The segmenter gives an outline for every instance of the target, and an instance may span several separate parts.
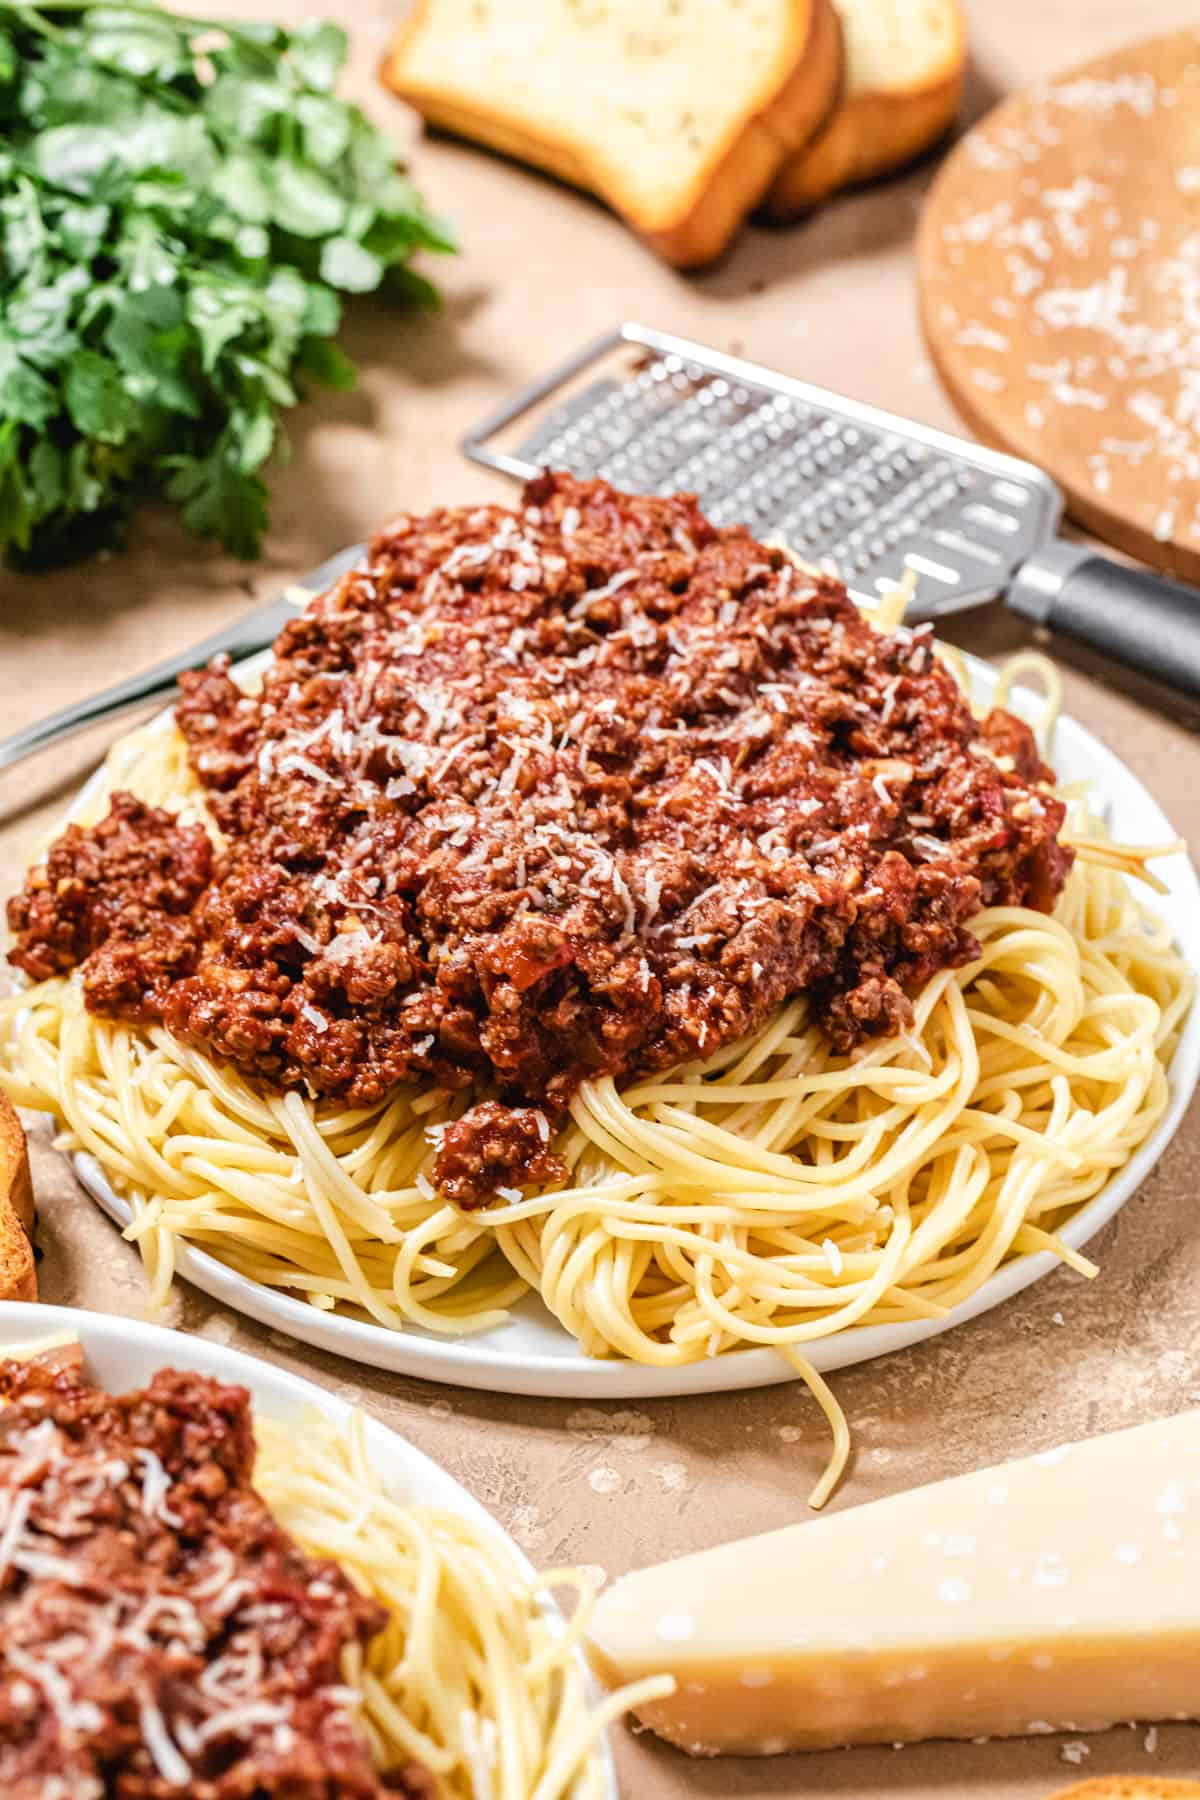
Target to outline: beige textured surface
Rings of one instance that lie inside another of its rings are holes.
[[[0,579],[0,730],[13,728],[205,632],[368,529],[391,508],[483,494],[492,484],[457,457],[455,438],[507,389],[624,313],[644,318],[942,425],[954,424],[919,343],[911,286],[911,235],[928,172],[839,201],[798,229],[748,233],[719,271],[690,282],[662,267],[597,207],[539,179],[454,145],[420,147],[419,175],[459,225],[467,252],[443,273],[449,303],[441,319],[410,319],[362,307],[349,334],[367,374],[357,395],[323,398],[294,420],[295,461],[276,478],[275,530],[265,564],[250,572],[188,544],[164,516],[142,521],[131,554],[47,580]],[[798,1518],[825,1448],[817,1410],[792,1387],[723,1398],[599,1407],[474,1395],[379,1375],[296,1348],[185,1293],[174,1302],[173,1321],[246,1347],[352,1394],[441,1460],[505,1521],[537,1561],[594,1563],[611,1572]],[[1103,1275],[1093,1287],[1061,1273],[988,1317],[916,1350],[835,1378],[855,1431],[856,1459],[836,1504],[852,1503],[1080,1435],[1166,1413],[1200,1399],[1200,1116],[1195,1113],[1147,1186],[1098,1242]],[[1095,1741],[1083,1772],[1062,1762],[1058,1740],[693,1765],[645,1738],[618,1742],[626,1800],[807,1799],[1040,1800],[1082,1773],[1200,1774],[1200,1729],[1161,1728],[1152,1755],[1128,1729]],[[1129,36],[1192,21],[1192,0],[975,0],[971,113],[1020,80],[1071,64]],[[137,1315],[143,1295],[135,1256],[78,1191],[62,1163],[39,1143],[35,1171],[42,1218],[44,1297]],[[1200,841],[1200,756],[1193,733],[1065,656],[1069,707],[1130,762],[1184,832]],[[0,884],[8,888],[98,748],[94,737],[0,776]],[[983,654],[1002,654],[1026,640],[1021,623],[995,608],[958,622],[949,636]],[[390,23],[382,0],[348,0],[363,94]],[[407,133],[402,108],[372,94],[376,115]]]

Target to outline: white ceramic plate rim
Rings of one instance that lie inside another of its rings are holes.
[[[245,1352],[208,1339],[129,1318],[37,1303],[7,1302],[0,1309],[0,1350],[67,1330],[78,1336],[92,1375],[113,1392],[144,1386],[153,1372],[166,1367],[190,1370],[249,1388],[256,1408],[266,1416],[287,1421],[315,1407],[335,1423],[347,1428],[356,1408],[309,1380],[280,1369]],[[371,1460],[395,1499],[458,1513],[503,1540],[529,1579],[536,1574],[527,1557],[485,1508],[438,1464],[394,1430],[364,1412],[364,1427]],[[606,1800],[619,1800],[608,1739],[600,1743]],[[565,1628],[562,1611],[547,1597],[546,1614]],[[574,1653],[594,1694],[594,1684],[581,1650]]]
[[[472,1337],[438,1337],[415,1328],[400,1332],[328,1312],[244,1278],[204,1251],[180,1245],[176,1262],[180,1275],[223,1304],[306,1343],[378,1368],[427,1379],[491,1391],[544,1397],[630,1399],[735,1391],[794,1381],[792,1366],[772,1348],[747,1348],[678,1368],[587,1358],[533,1295],[518,1304],[511,1323]],[[1049,1252],[1023,1256],[1003,1266],[945,1319],[849,1329],[805,1346],[810,1361],[821,1371],[832,1371],[902,1349],[974,1318],[1011,1298],[1061,1266]],[[1169,841],[1177,835],[1148,791],[1124,764],[1079,723],[1064,715],[1058,722],[1052,754],[1064,779],[1090,778],[1099,801],[1111,808],[1116,832],[1136,842]],[[1064,1226],[1059,1235],[1072,1249],[1084,1246],[1137,1191],[1175,1134],[1200,1076],[1200,1011],[1193,1006],[1171,1063],[1171,1105],[1154,1132],[1126,1166]],[[1200,967],[1200,885],[1191,861],[1180,855],[1157,865],[1171,892],[1152,901],[1167,916],[1190,968]],[[112,1189],[96,1159],[79,1152],[72,1157],[79,1179],[105,1212],[124,1227],[131,1211]],[[964,658],[978,691],[989,697],[998,678],[996,670],[976,657]],[[78,795],[72,812],[87,806],[104,776],[98,770]],[[1012,695],[1018,709],[1039,703],[1019,688]],[[242,665],[253,676],[267,661],[265,654]],[[170,728],[169,710],[154,721],[157,728]]]

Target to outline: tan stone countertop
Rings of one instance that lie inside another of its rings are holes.
[[[401,508],[511,491],[464,462],[454,446],[463,431],[516,385],[622,317],[638,318],[943,427],[956,428],[919,339],[912,286],[912,233],[931,170],[835,202],[807,223],[781,231],[749,230],[719,269],[688,279],[660,265],[599,207],[549,182],[456,144],[418,141],[404,109],[375,90],[371,75],[399,0],[347,0],[337,9],[303,0],[295,12],[335,11],[355,34],[357,92],[412,151],[418,179],[460,228],[463,255],[435,270],[447,297],[440,316],[402,315],[368,303],[353,308],[346,339],[364,374],[356,393],[321,396],[291,417],[294,459],[274,476],[274,527],[263,563],[246,568],[188,540],[164,512],[142,515],[127,553],[46,578],[0,577],[0,735],[198,638]],[[628,1405],[530,1400],[438,1388],[312,1353],[181,1289],[166,1320],[301,1371],[371,1409],[455,1473],[543,1565],[582,1560],[615,1575],[627,1568],[798,1519],[827,1447],[823,1421],[797,1385],[738,1395]],[[1196,1108],[1147,1184],[1094,1245],[1103,1274],[1091,1285],[1063,1270],[981,1319],[915,1349],[834,1377],[854,1432],[855,1458],[834,1505],[849,1505],[939,1477],[1200,1403],[1200,1114]],[[1200,1729],[1174,1725],[1151,1737],[1125,1728],[1096,1739],[1082,1768],[1063,1762],[1058,1739],[694,1764],[647,1737],[613,1734],[627,1800],[805,1799],[1038,1800],[1083,1777],[1115,1772],[1200,1775]],[[1087,59],[1131,36],[1196,22],[1192,0],[974,0],[970,117],[1019,83]],[[1105,666],[1061,646],[1068,707],[1132,766],[1186,837],[1200,842],[1200,759],[1194,725]],[[35,1145],[44,1299],[140,1316],[144,1294],[136,1256],[76,1186],[67,1167],[40,1138]],[[96,732],[0,776],[0,887],[6,892],[105,742]],[[952,620],[947,637],[985,655],[1001,656],[1028,641],[1023,622],[995,606]],[[270,12],[269,0],[236,0],[245,13]]]

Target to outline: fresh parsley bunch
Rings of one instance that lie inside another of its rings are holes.
[[[269,513],[261,471],[277,441],[279,409],[293,405],[305,380],[352,386],[355,369],[335,343],[343,294],[387,288],[416,302],[433,303],[437,292],[407,264],[415,251],[452,251],[450,232],[430,215],[383,134],[332,90],[346,55],[345,33],[329,22],[287,28],[178,17],[151,5],[64,0],[41,11],[0,0],[0,554],[55,561],[115,540],[138,497],[165,492],[191,528],[247,558],[257,554]]]

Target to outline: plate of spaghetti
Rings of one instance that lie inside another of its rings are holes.
[[[804,1376],[827,1403],[821,1372],[910,1343],[993,1306],[1062,1262],[1094,1275],[1079,1247],[1132,1195],[1175,1129],[1200,1067],[1189,967],[1200,957],[1200,890],[1161,811],[1129,771],[1082,728],[1037,701],[1002,674],[943,652],[890,595],[868,619],[839,584],[737,528],[713,528],[687,497],[647,498],[549,475],[529,485],[520,508],[464,507],[394,520],[332,591],[310,600],[261,663],[187,676],[175,711],[119,744],[8,912],[23,989],[0,1004],[0,1078],[13,1099],[56,1116],[84,1183],[141,1249],[153,1298],[179,1274],[252,1316],[325,1348],[409,1374],[515,1392],[616,1397],[724,1390]]]
[[[9,1304],[0,1320],[0,1718],[0,1773],[10,1785],[81,1800],[111,1792],[225,1798],[325,1792],[366,1800],[614,1800],[616,1789],[602,1734],[621,1697],[597,1706],[579,1644],[592,1598],[585,1578],[570,1570],[539,1578],[495,1522],[440,1468],[395,1434],[310,1384],[237,1351],[145,1324],[39,1305]],[[546,1588],[575,1587],[581,1601],[568,1625]]]

